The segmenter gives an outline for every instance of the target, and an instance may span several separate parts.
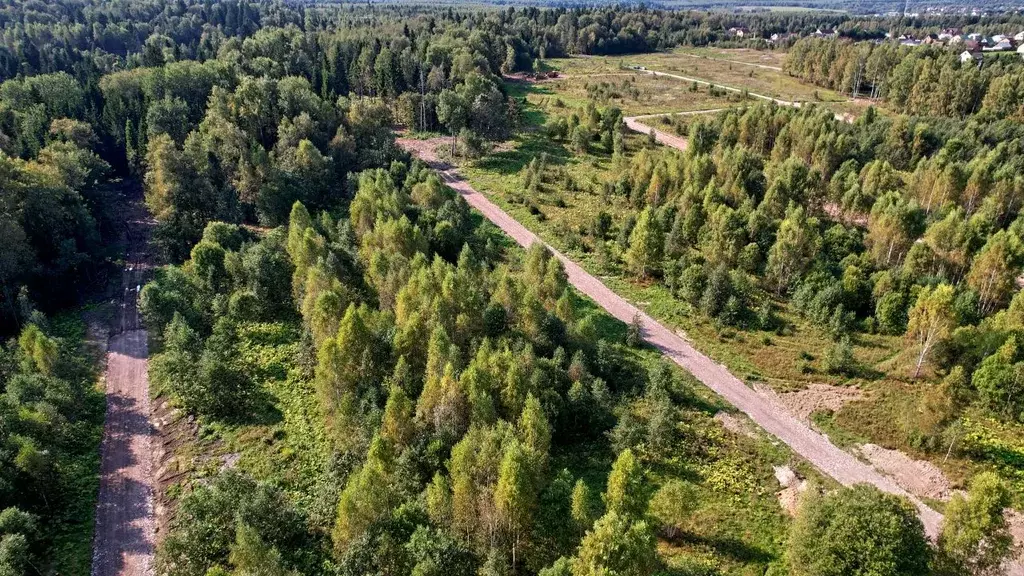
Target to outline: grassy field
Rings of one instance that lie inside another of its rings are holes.
[[[750,50],[737,51],[720,49],[713,52],[715,57],[694,57],[712,54],[681,50],[665,53],[656,53],[626,56],[590,57],[579,57],[546,61],[552,68],[569,75],[590,75],[621,71],[623,67],[640,65],[655,71],[677,74],[712,83],[719,86],[736,88],[785,100],[819,102],[833,102],[847,99],[832,91],[806,84],[779,71],[723,61],[727,57],[734,55],[742,60],[753,58]],[[684,85],[686,81],[678,81]]]
[[[697,58],[715,59],[782,68],[787,54],[779,50],[759,50],[742,48],[738,49],[729,49],[728,48],[710,47],[678,48],[672,54]]]
[[[543,109],[565,106],[578,108],[592,101],[601,106],[618,106],[626,116],[724,108],[736,105],[743,100],[738,94],[711,94],[706,86],[695,89],[690,85],[671,78],[657,77],[648,74],[617,71],[585,76],[572,76],[532,83],[520,88],[518,93],[524,96],[532,103]]]

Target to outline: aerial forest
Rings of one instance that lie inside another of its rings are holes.
[[[644,343],[640,322],[621,323],[571,286],[562,259],[541,243],[521,248],[468,204],[443,175],[399,145],[397,137],[439,139],[446,160],[468,166],[529,137],[594,163],[590,182],[566,172],[564,158],[537,153],[499,179],[516,189],[507,202],[542,221],[553,208],[572,210],[572,194],[593,194],[605,206],[553,231],[554,242],[604,272],[666,294],[673,310],[708,323],[725,341],[744,331],[767,346],[806,325],[828,343],[798,367],[804,375],[870,379],[879,369],[857,360],[854,347],[875,336],[898,338],[917,354],[907,382],[924,382],[907,445],[930,456],[956,454],[965,423],[983,417],[1015,431],[1024,420],[1024,298],[1019,290],[1024,259],[1024,65],[1008,59],[979,69],[938,48],[907,49],[882,41],[887,30],[987,24],[960,18],[894,21],[829,12],[693,12],[633,6],[561,7],[362,5],[234,0],[0,1],[0,361],[0,576],[75,574],[88,572],[103,424],[102,355],[87,324],[124,268],[129,206],[145,206],[154,268],[137,290],[139,313],[148,335],[150,396],[174,423],[172,457],[160,463],[158,544],[153,569],[162,576],[435,575],[647,576],[655,574],[920,575],[997,574],[1013,549],[1003,509],[1021,505],[1021,466],[978,457],[947,504],[942,532],[929,538],[911,502],[864,485],[843,488],[769,437],[725,430],[729,404]],[[601,102],[552,102],[544,117],[523,91],[522,79],[552,73],[568,57],[664,53],[681,47],[785,51],[785,75],[869,103],[852,122],[818,102],[797,106],[751,102],[746,94],[718,113],[665,118],[654,125],[688,140],[683,152],[628,131],[621,108]],[[780,509],[775,476],[784,462],[809,480],[798,509]],[[770,48],[762,40],[774,33],[806,37]],[[737,25],[754,30],[762,41],[735,37]],[[837,39],[805,38],[820,29],[837,30]]]

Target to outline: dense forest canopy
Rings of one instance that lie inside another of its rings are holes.
[[[120,232],[108,218],[117,190],[148,177],[151,208],[161,222],[160,241],[170,257],[181,260],[210,218],[278,224],[296,198],[323,207],[326,197],[343,191],[346,173],[387,162],[390,154],[384,138],[393,118],[420,129],[471,130],[488,139],[506,138],[518,120],[515,100],[505,98],[499,74],[532,68],[534,59],[577,53],[622,53],[668,48],[681,42],[706,43],[722,35],[729,16],[632,9],[510,9],[473,11],[408,7],[375,8],[275,3],[273,2],[7,2],[0,11],[3,32],[0,53],[0,145],[7,163],[2,232],[8,246],[0,272],[2,318],[15,321],[20,290],[46,310],[75,301],[81,291],[60,288],[102,275],[103,247]],[[823,16],[799,15],[778,21],[779,26],[804,30],[821,24]],[[197,180],[188,183],[166,179],[175,174]]]

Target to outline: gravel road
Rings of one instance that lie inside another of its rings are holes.
[[[147,332],[141,327],[137,307],[138,288],[143,284],[146,265],[146,223],[141,205],[133,205],[126,211],[131,214],[126,230],[129,247],[128,263],[122,273],[120,313],[109,344],[105,379],[107,408],[102,449],[100,488],[93,551],[92,576],[148,576],[154,573],[152,563],[154,544],[152,460],[150,413],[147,366],[148,362]]]
[[[640,119],[649,117],[647,116],[636,116],[634,117],[626,117],[623,119],[626,126],[631,130],[644,134],[648,134],[653,130],[655,133],[656,141],[661,144],[685,151],[688,145],[687,138],[675,135],[659,130],[641,122]],[[717,110],[704,112],[700,111],[703,113],[717,112]]]
[[[795,452],[843,485],[869,483],[886,492],[905,497],[915,504],[927,533],[933,537],[938,533],[943,516],[878,471],[831,443],[828,438],[814,431],[794,417],[774,399],[747,386],[724,367],[699,352],[688,342],[619,296],[560,252],[547,246],[563,263],[570,282],[620,321],[630,322],[637,314],[641,321],[645,340],[729,402],[762,428],[786,444]],[[433,151],[438,141],[399,139],[398,144],[418,156],[438,172],[449,186],[461,194],[469,204],[521,245],[526,247],[541,240],[467,183],[454,168],[439,159]]]

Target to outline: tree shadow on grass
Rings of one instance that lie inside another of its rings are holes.
[[[767,551],[729,535],[702,535],[682,530],[678,535],[668,540],[676,544],[712,548],[717,555],[744,563],[759,563],[766,564],[776,560],[775,555]]]
[[[570,156],[564,146],[541,134],[526,134],[518,146],[512,150],[496,152],[476,162],[475,167],[479,169],[504,175],[517,174],[534,158],[546,153],[550,164],[564,164]]]

